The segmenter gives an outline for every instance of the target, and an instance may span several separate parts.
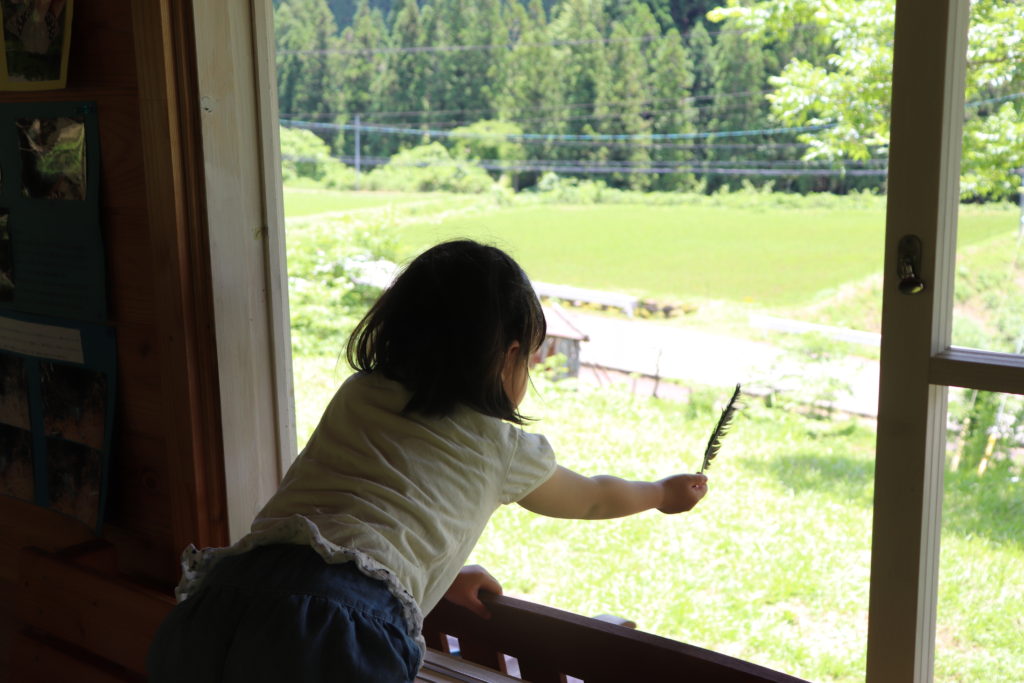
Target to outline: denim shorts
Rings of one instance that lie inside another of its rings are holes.
[[[409,634],[401,606],[383,582],[362,574],[352,562],[328,565],[312,547],[296,545],[268,545],[218,561],[195,594],[176,606],[163,622],[150,649],[147,664],[151,683],[321,682],[398,683],[414,680],[421,655],[419,646]]]

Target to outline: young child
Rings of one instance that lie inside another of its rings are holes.
[[[704,475],[683,473],[654,482],[629,481],[609,476],[586,477],[559,466],[544,436],[524,432],[518,407],[527,390],[529,358],[545,338],[545,322],[539,300],[522,269],[503,251],[468,240],[439,244],[418,256],[383,294],[353,332],[346,353],[356,373],[340,386],[309,442],[243,539],[227,548],[186,551],[176,607],[165,621],[151,648],[148,662],[153,682],[316,681],[413,681],[423,658],[422,619],[443,596],[487,618],[479,592],[501,593],[500,584],[479,566],[461,567],[497,506],[514,502],[535,513],[562,518],[597,519],[624,516],[654,508],[669,514],[690,510],[708,491]]]

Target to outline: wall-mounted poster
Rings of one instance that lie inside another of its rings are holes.
[[[85,200],[87,176],[86,170],[87,150],[85,130],[86,126],[83,116],[30,117],[16,119],[21,157],[21,190],[23,195],[31,198]]]
[[[62,88],[66,86],[68,58],[70,43],[73,0],[0,0],[0,24],[3,30],[0,34],[0,90],[46,90]]]
[[[113,329],[106,324],[105,257],[99,219],[99,148],[96,104],[88,102],[5,103],[0,109],[0,492],[70,516],[98,531],[103,518],[114,409],[116,349]],[[36,27],[11,26],[13,16],[36,22],[38,13],[71,11],[61,3],[30,0],[0,0],[4,14],[4,30],[34,42]]]
[[[9,103],[0,108],[0,310],[99,322],[105,320],[105,256],[99,220],[99,146],[96,104],[88,102],[49,102],[41,103]]]
[[[116,348],[112,329],[104,325],[76,324],[31,316],[0,314],[0,495],[12,496],[73,517],[98,532],[103,518],[114,409],[114,389],[116,381]]]

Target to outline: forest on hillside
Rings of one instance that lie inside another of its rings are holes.
[[[715,1],[637,0],[275,0],[279,114],[284,126],[314,131],[343,163],[367,169],[388,163],[397,152],[434,143],[456,158],[469,159],[495,176],[513,177],[516,188],[532,186],[546,173],[600,179],[611,186],[644,191],[711,191],[748,184],[786,191],[884,190],[888,147],[887,117],[893,21],[891,1],[838,0],[825,8],[808,0]],[[1020,182],[1011,171],[1024,165],[1024,50],[1014,36],[1024,35],[1024,3],[975,0],[964,143],[964,196],[974,199],[1003,199],[1017,192]]]

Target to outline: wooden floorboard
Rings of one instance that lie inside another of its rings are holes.
[[[519,680],[473,663],[429,648],[425,657],[424,664],[415,680],[418,683],[505,683]]]
[[[14,609],[16,585],[13,581],[0,580],[0,683],[13,683],[8,676],[11,669],[11,649],[15,628],[14,617],[15,609]]]

